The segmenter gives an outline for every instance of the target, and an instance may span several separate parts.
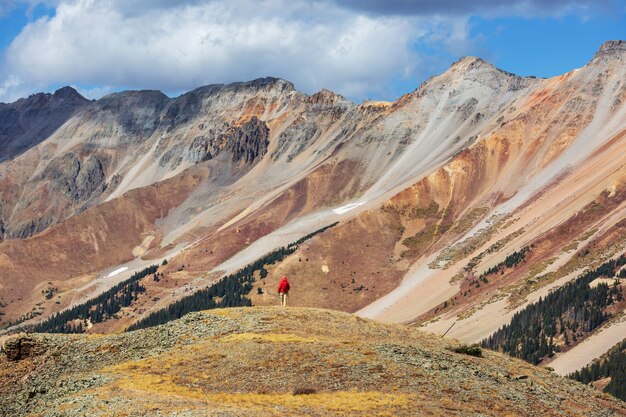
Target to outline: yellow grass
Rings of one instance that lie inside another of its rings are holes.
[[[374,391],[361,392],[357,391],[340,391],[336,392],[320,393],[306,395],[278,394],[234,393],[227,393],[211,394],[206,397],[213,402],[230,404],[242,407],[254,407],[272,405],[280,405],[290,408],[299,408],[303,407],[320,408],[336,411],[369,411],[379,408],[397,407],[404,408],[414,404],[415,399],[410,394],[390,394]]]
[[[249,341],[275,343],[311,343],[318,342],[318,339],[311,337],[304,337],[293,334],[267,333],[266,334],[254,333],[238,333],[234,334],[230,334],[219,339],[221,342],[234,342]]]
[[[216,316],[226,317],[234,319],[238,319],[242,317],[243,315],[243,311],[239,309],[223,308],[225,309],[219,309],[207,310],[201,311],[204,313]]]
[[[171,376],[167,375],[156,375],[137,372],[131,372],[117,380],[115,385],[123,390],[134,391],[141,391],[162,396],[177,397],[181,397],[186,399],[205,400],[207,395],[201,390],[191,387],[176,384]]]
[[[294,395],[290,393],[272,393],[268,394],[250,393],[206,393],[196,388],[177,384],[170,375],[156,375],[126,370],[128,371],[115,382],[116,388],[120,389],[133,396],[139,391],[154,396],[176,398],[199,401],[205,403],[223,404],[243,408],[255,408],[278,405],[292,409],[306,407],[316,409],[336,411],[371,411],[380,408],[407,408],[415,405],[417,398],[413,395],[401,393],[392,394],[375,391],[348,391],[324,392],[305,395]]]

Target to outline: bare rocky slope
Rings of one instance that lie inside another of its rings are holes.
[[[0,360],[0,413],[13,416],[267,416],[412,416],[416,415],[501,416],[626,416],[624,403],[589,387],[500,354],[487,351],[480,357],[454,352],[459,344],[404,326],[379,323],[343,313],[317,309],[256,307],[192,313],[179,320],[155,328],[117,335],[96,336],[38,334],[10,340]]]
[[[37,122],[20,122],[19,126],[47,126],[44,134],[21,139],[14,116],[4,116],[0,171],[0,317],[4,326],[18,322],[27,325],[98,294],[146,266],[168,259],[161,281],[145,280],[146,291],[116,318],[94,326],[89,332],[115,332],[180,298],[321,227],[339,221],[339,225],[301,245],[296,252],[268,268],[268,278],[256,281],[251,296],[254,305],[274,304],[276,279],[287,273],[293,281],[292,301],[295,305],[338,309],[385,321],[418,323],[434,333],[443,333],[454,323],[449,335],[467,341],[480,341],[508,322],[516,311],[583,272],[625,252],[626,242],[626,42],[607,41],[586,66],[551,79],[524,78],[500,70],[480,59],[467,56],[398,101],[353,103],[326,89],[310,96],[299,92],[286,80],[267,78],[242,83],[206,86],[172,99],[156,91],[123,91],[89,103],[67,89],[41,99],[40,108],[65,108],[49,122],[43,109]],[[524,262],[477,281],[483,274],[526,246]],[[591,335],[588,350],[599,356],[604,345]],[[626,323],[616,310],[611,328],[623,329]],[[578,354],[568,371],[589,361]],[[1,107],[21,109],[29,99]],[[57,94],[65,104],[53,106]]]

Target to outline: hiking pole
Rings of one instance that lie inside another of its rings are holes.
[[[442,338],[449,332],[456,323],[456,320],[446,331],[441,337]]]

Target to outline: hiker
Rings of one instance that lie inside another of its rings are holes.
[[[280,304],[281,306],[285,306],[287,305],[287,301],[288,293],[290,289],[290,285],[288,281],[286,276],[283,276],[283,277],[279,284],[278,289]]]

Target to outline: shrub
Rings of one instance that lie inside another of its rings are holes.
[[[477,344],[467,345],[468,344],[463,344],[457,347],[451,348],[452,351],[456,353],[464,354],[477,357],[483,357],[483,355],[481,347]]]
[[[313,388],[309,387],[298,387],[293,390],[293,394],[294,396],[299,395],[309,395],[317,393],[317,390]]]

